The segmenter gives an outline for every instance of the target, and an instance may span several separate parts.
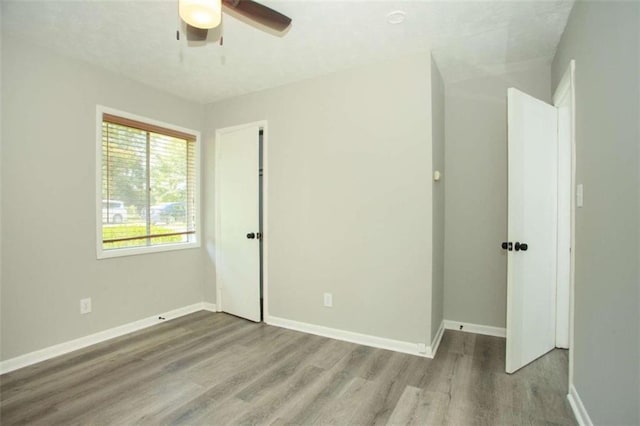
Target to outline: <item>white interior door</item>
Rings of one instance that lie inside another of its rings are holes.
[[[219,290],[221,308],[225,312],[257,322],[261,320],[260,297],[259,211],[259,128],[257,124],[216,131],[216,284]]]
[[[556,108],[511,87],[508,91],[508,241],[511,245],[508,254],[506,360],[506,373],[512,373],[555,347],[556,295],[557,203],[558,150],[557,145],[557,112]]]

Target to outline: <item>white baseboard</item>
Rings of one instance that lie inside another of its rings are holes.
[[[6,373],[43,361],[114,338],[158,324],[167,320],[173,319],[202,310],[216,311],[216,305],[205,302],[198,303],[159,314],[113,328],[89,335],[32,352],[0,362],[0,374]]]
[[[443,320],[440,325],[433,339],[431,344],[429,356],[430,358],[434,358],[435,356],[443,336],[445,328],[445,321]]]
[[[270,325],[307,333],[358,344],[410,354],[423,357],[430,357],[431,353],[431,348],[423,344],[401,341],[375,336],[369,335],[307,323],[287,319],[271,316],[267,316],[264,321]]]
[[[573,411],[575,417],[577,421],[580,426],[593,426],[593,423],[590,418],[587,411],[582,402],[576,389],[572,383],[569,388],[569,392],[567,398]]]
[[[470,323],[448,320],[444,320],[445,328],[449,330],[454,330],[473,333],[492,336],[499,337],[506,337],[506,329],[504,328],[482,325]]]
[[[215,304],[208,302],[202,302],[202,310],[204,310],[212,312],[218,312],[216,304]]]

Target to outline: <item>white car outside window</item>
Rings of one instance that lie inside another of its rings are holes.
[[[102,223],[110,223],[119,224],[127,221],[127,211],[122,201],[112,200],[102,200]]]

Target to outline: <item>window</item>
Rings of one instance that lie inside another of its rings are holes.
[[[199,133],[178,128],[127,114],[98,107],[98,169],[97,178],[98,258],[110,257],[195,247],[199,247],[198,217],[199,167]]]

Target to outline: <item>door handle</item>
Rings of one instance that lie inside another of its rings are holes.
[[[528,244],[526,243],[522,243],[516,242],[515,245],[515,251],[527,251],[528,247]]]
[[[255,233],[248,233],[247,235],[247,239],[255,239],[256,236]]]
[[[512,251],[513,249],[513,243],[511,242],[502,242],[501,247],[505,250]]]

